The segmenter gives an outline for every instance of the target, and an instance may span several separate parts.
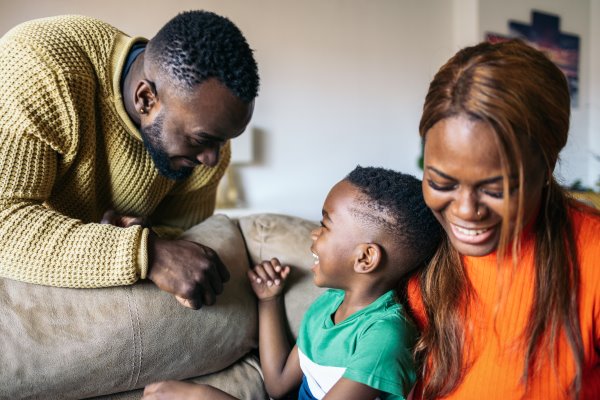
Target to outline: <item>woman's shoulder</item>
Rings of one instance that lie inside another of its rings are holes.
[[[600,279],[600,269],[595,267],[600,259],[600,211],[596,209],[580,203],[574,204],[570,208],[570,214],[580,267],[582,278],[586,280],[593,279]]]
[[[569,214],[573,225],[573,229],[577,243],[581,240],[585,243],[592,244],[591,241],[600,246],[600,210],[591,207],[579,202],[574,202],[570,207]]]

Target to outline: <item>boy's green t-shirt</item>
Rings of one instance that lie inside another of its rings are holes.
[[[356,381],[382,391],[381,399],[404,399],[410,391],[416,380],[415,366],[412,354],[417,335],[416,327],[403,315],[401,306],[394,300],[393,291],[389,291],[367,307],[355,313],[339,324],[334,324],[332,317],[344,298],[344,291],[329,289],[312,304],[304,316],[300,328],[297,342],[301,366],[312,395],[318,399],[324,396],[341,377]]]

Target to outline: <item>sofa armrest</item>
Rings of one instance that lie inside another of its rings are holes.
[[[184,379],[218,371],[234,363],[257,345],[257,327],[256,302],[246,276],[248,261],[243,239],[237,225],[224,216],[216,215],[184,233],[184,237],[211,247],[217,252],[231,273],[231,278],[215,305],[197,310],[185,309],[170,294],[160,291],[152,282],[144,281],[131,286],[97,289],[69,289],[34,285],[0,278],[0,394],[0,398],[82,398],[132,390],[161,379]]]

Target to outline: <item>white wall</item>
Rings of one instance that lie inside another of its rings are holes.
[[[78,13],[102,18],[130,34],[150,37],[171,17],[179,11],[202,8],[227,16],[241,28],[255,52],[261,75],[261,88],[252,124],[256,128],[259,145],[257,163],[239,169],[248,207],[252,210],[280,212],[315,219],[319,218],[323,199],[331,186],[358,164],[389,167],[420,176],[417,161],[420,151],[420,141],[417,130],[423,100],[430,80],[435,72],[458,48],[482,39],[479,29],[489,22],[494,30],[506,29],[508,19],[528,19],[533,4],[546,11],[560,11],[564,30],[581,34],[585,52],[588,48],[589,0],[576,0],[577,8],[568,0],[515,0],[504,10],[505,1],[489,0],[230,0],[128,1],[106,0],[97,3],[85,0],[0,0],[0,35],[18,22],[33,18],[64,13]],[[589,111],[582,109],[573,113],[577,140],[585,142]],[[574,177],[589,172],[578,165],[583,149],[576,147],[564,157]],[[589,80],[588,66],[582,73],[582,84]]]

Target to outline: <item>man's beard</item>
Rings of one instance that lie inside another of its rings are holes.
[[[169,156],[165,150],[162,140],[163,115],[159,114],[151,125],[141,128],[141,134],[145,147],[150,155],[158,172],[163,176],[172,180],[181,180],[185,179],[191,175],[193,171],[193,168],[187,167],[182,167],[177,170],[171,168]]]

